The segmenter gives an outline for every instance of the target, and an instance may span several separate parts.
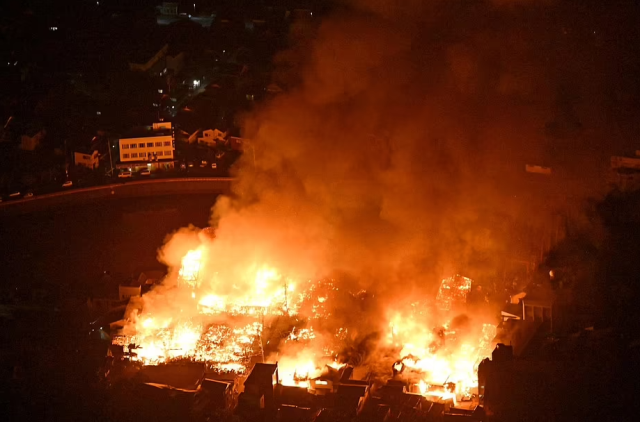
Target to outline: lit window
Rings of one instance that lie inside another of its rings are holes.
[[[153,147],[154,146],[152,142],[148,142],[150,143],[147,143],[147,147]]]
[[[139,143],[139,148],[144,148],[145,147],[145,143]]]
[[[169,146],[171,145],[170,141],[164,141],[163,145],[165,146]]]
[[[129,158],[129,154],[128,153],[124,153],[126,154],[123,154],[123,159],[127,159]]]
[[[50,29],[50,31],[57,31],[58,29],[59,28],[55,26],[51,26]]]
[[[155,146],[157,147],[161,147],[162,146],[162,142],[155,142]]]
[[[125,149],[129,149],[129,144],[122,144],[122,148]]]
[[[132,153],[131,156],[131,158],[137,158],[138,156],[138,154],[136,153]]]

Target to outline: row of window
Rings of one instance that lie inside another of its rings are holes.
[[[149,147],[154,147],[171,146],[171,141],[165,141],[163,142],[157,141],[154,146],[154,142],[142,143],[122,144],[122,149],[131,149],[142,148]]]
[[[124,153],[123,155],[123,159],[134,158],[144,158],[148,157],[146,152],[141,152],[139,153]],[[152,155],[161,156],[172,156],[172,151],[158,151],[155,153],[148,153],[149,157],[154,156]]]

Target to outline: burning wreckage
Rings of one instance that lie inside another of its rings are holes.
[[[124,327],[112,336],[105,374],[111,386],[123,379],[136,379],[147,385],[168,387],[191,392],[217,391],[222,408],[255,409],[283,413],[307,412],[319,417],[342,409],[354,413],[369,412],[372,419],[404,415],[408,412],[442,413],[450,408],[463,408],[469,413],[479,404],[477,371],[479,363],[491,353],[497,326],[489,323],[470,321],[463,312],[473,280],[458,275],[442,280],[435,302],[432,306],[418,301],[397,307],[386,307],[380,328],[375,334],[361,332],[356,320],[337,325],[334,303],[348,299],[355,305],[371,299],[366,292],[351,293],[341,288],[336,280],[299,281],[286,278],[275,268],[261,266],[250,269],[251,288],[245,291],[226,287],[219,279],[211,283],[203,281],[206,266],[213,265],[207,254],[207,244],[203,244],[185,254],[176,277],[169,277],[159,286],[142,297],[132,298],[127,308]]]

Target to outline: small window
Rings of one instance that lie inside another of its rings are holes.
[[[155,142],[155,146],[157,147],[161,147],[162,146],[162,142]]]
[[[164,155],[167,156],[171,156],[172,154],[172,152],[170,151],[164,151]]]
[[[139,148],[144,148],[145,147],[145,143],[139,143]]]
[[[131,149],[135,149],[137,148],[137,144],[135,143],[131,144],[130,143],[130,147]]]
[[[125,149],[129,149],[129,144],[122,144],[122,148]]]
[[[146,157],[146,152],[140,152],[139,155],[139,157],[144,158]]]
[[[163,144],[165,146],[170,146],[171,144],[171,142],[169,141],[164,141]]]
[[[138,154],[136,153],[132,153],[131,156],[131,158],[138,158]]]
[[[147,147],[153,147],[153,145],[154,147],[153,142],[149,142],[148,144],[147,142]]]
[[[123,154],[123,159],[127,159],[129,158],[129,154],[128,153],[124,153],[126,154]]]

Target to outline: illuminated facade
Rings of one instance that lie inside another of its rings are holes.
[[[175,151],[175,141],[173,129],[170,123],[162,123],[160,124],[155,124],[151,127],[144,128],[131,136],[119,139],[119,161],[123,164],[132,164],[137,163],[141,164],[167,162],[173,162]]]

